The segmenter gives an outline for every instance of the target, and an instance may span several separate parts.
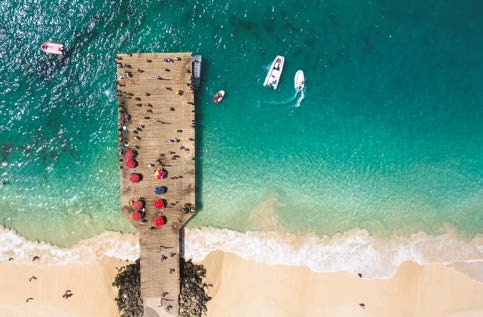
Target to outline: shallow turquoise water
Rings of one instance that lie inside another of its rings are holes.
[[[249,1],[214,2],[189,0],[184,4],[165,1],[39,1],[34,5],[26,1],[2,1],[0,7],[0,121],[1,179],[8,183],[0,189],[0,223],[29,237],[66,245],[106,230],[132,231],[119,212],[119,185],[117,165],[115,77],[115,52],[192,51],[203,55],[204,78],[197,110],[198,186],[199,212],[189,226],[209,226],[241,230],[272,228],[299,233],[335,234],[359,226],[377,235],[408,234],[421,230],[437,234],[452,226],[465,236],[473,236],[483,228],[482,162],[483,154],[483,62],[482,3],[471,1],[445,1],[375,1],[359,3],[352,1],[280,1],[275,5]],[[287,57],[279,91],[266,90],[261,86],[268,66],[278,53]],[[295,108],[293,77],[297,69],[304,69],[307,82],[304,101]],[[68,47],[67,57],[47,56],[37,48],[46,40],[61,41]],[[211,103],[212,94],[221,88],[227,90],[226,100],[217,107]]]

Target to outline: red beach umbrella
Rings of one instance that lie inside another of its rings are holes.
[[[163,200],[159,199],[154,202],[154,206],[159,209],[165,208],[164,207],[165,205]]]
[[[142,201],[138,200],[137,200],[133,202],[132,207],[139,210],[143,208],[143,204]]]
[[[165,224],[164,219],[162,216],[159,216],[154,219],[155,226],[160,227],[161,227]]]
[[[125,153],[125,157],[128,159],[133,159],[135,156],[135,152],[133,150],[129,150]]]
[[[135,168],[137,166],[137,162],[135,160],[129,159],[126,163],[126,167],[129,168]]]
[[[137,221],[141,219],[142,218],[142,214],[138,211],[134,211],[133,213],[132,211],[131,217],[132,215],[132,219]]]
[[[130,176],[130,180],[132,183],[136,183],[139,182],[140,178],[139,174],[135,173],[132,173]]]

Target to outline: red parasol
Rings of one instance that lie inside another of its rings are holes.
[[[143,208],[143,202],[139,200],[137,200],[133,202],[132,207],[139,210]]]
[[[129,159],[126,163],[126,167],[129,168],[135,168],[137,166],[137,162],[135,160]]]
[[[135,152],[133,150],[129,150],[125,153],[125,157],[128,159],[133,159],[135,156]]]
[[[163,200],[159,199],[154,202],[154,206],[159,209],[165,208],[164,207],[165,205]]]
[[[134,211],[133,213],[132,211],[131,217],[132,215],[132,219],[137,221],[141,219],[142,218],[142,214],[138,211]]]
[[[132,183],[136,183],[139,182],[140,178],[139,174],[135,173],[132,173],[130,176],[130,180]]]
[[[154,222],[157,227],[161,227],[165,224],[164,219],[162,216],[159,216],[155,218],[154,221]]]

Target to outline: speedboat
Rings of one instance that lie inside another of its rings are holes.
[[[282,56],[276,56],[276,57],[271,65],[263,85],[266,87],[270,87],[276,90],[278,86],[282,72],[285,58]]]
[[[303,89],[304,87],[305,78],[304,80],[304,74],[302,70],[298,70],[295,75],[294,80],[294,88],[298,91]]]
[[[54,54],[59,55],[63,54],[64,45],[59,43],[47,42],[46,42],[41,45],[41,50],[48,54]]]
[[[219,104],[222,100],[225,94],[225,91],[223,90],[221,90],[217,92],[213,98],[213,102],[216,104]]]

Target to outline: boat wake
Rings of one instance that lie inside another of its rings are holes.
[[[305,96],[304,97],[305,88],[301,89],[295,89],[295,92],[293,96],[288,99],[280,101],[271,101],[270,104],[273,105],[284,105],[289,104],[296,100],[295,107],[296,108],[300,107],[301,103],[303,100]]]
[[[270,104],[275,105],[283,105],[288,104],[292,102],[297,98],[298,92],[297,90],[294,95],[288,99],[280,101],[271,101]]]
[[[297,96],[300,91],[300,95],[295,105],[296,108],[300,107],[301,102],[303,101],[304,97],[305,88],[301,89],[297,89],[296,92],[295,96]]]

